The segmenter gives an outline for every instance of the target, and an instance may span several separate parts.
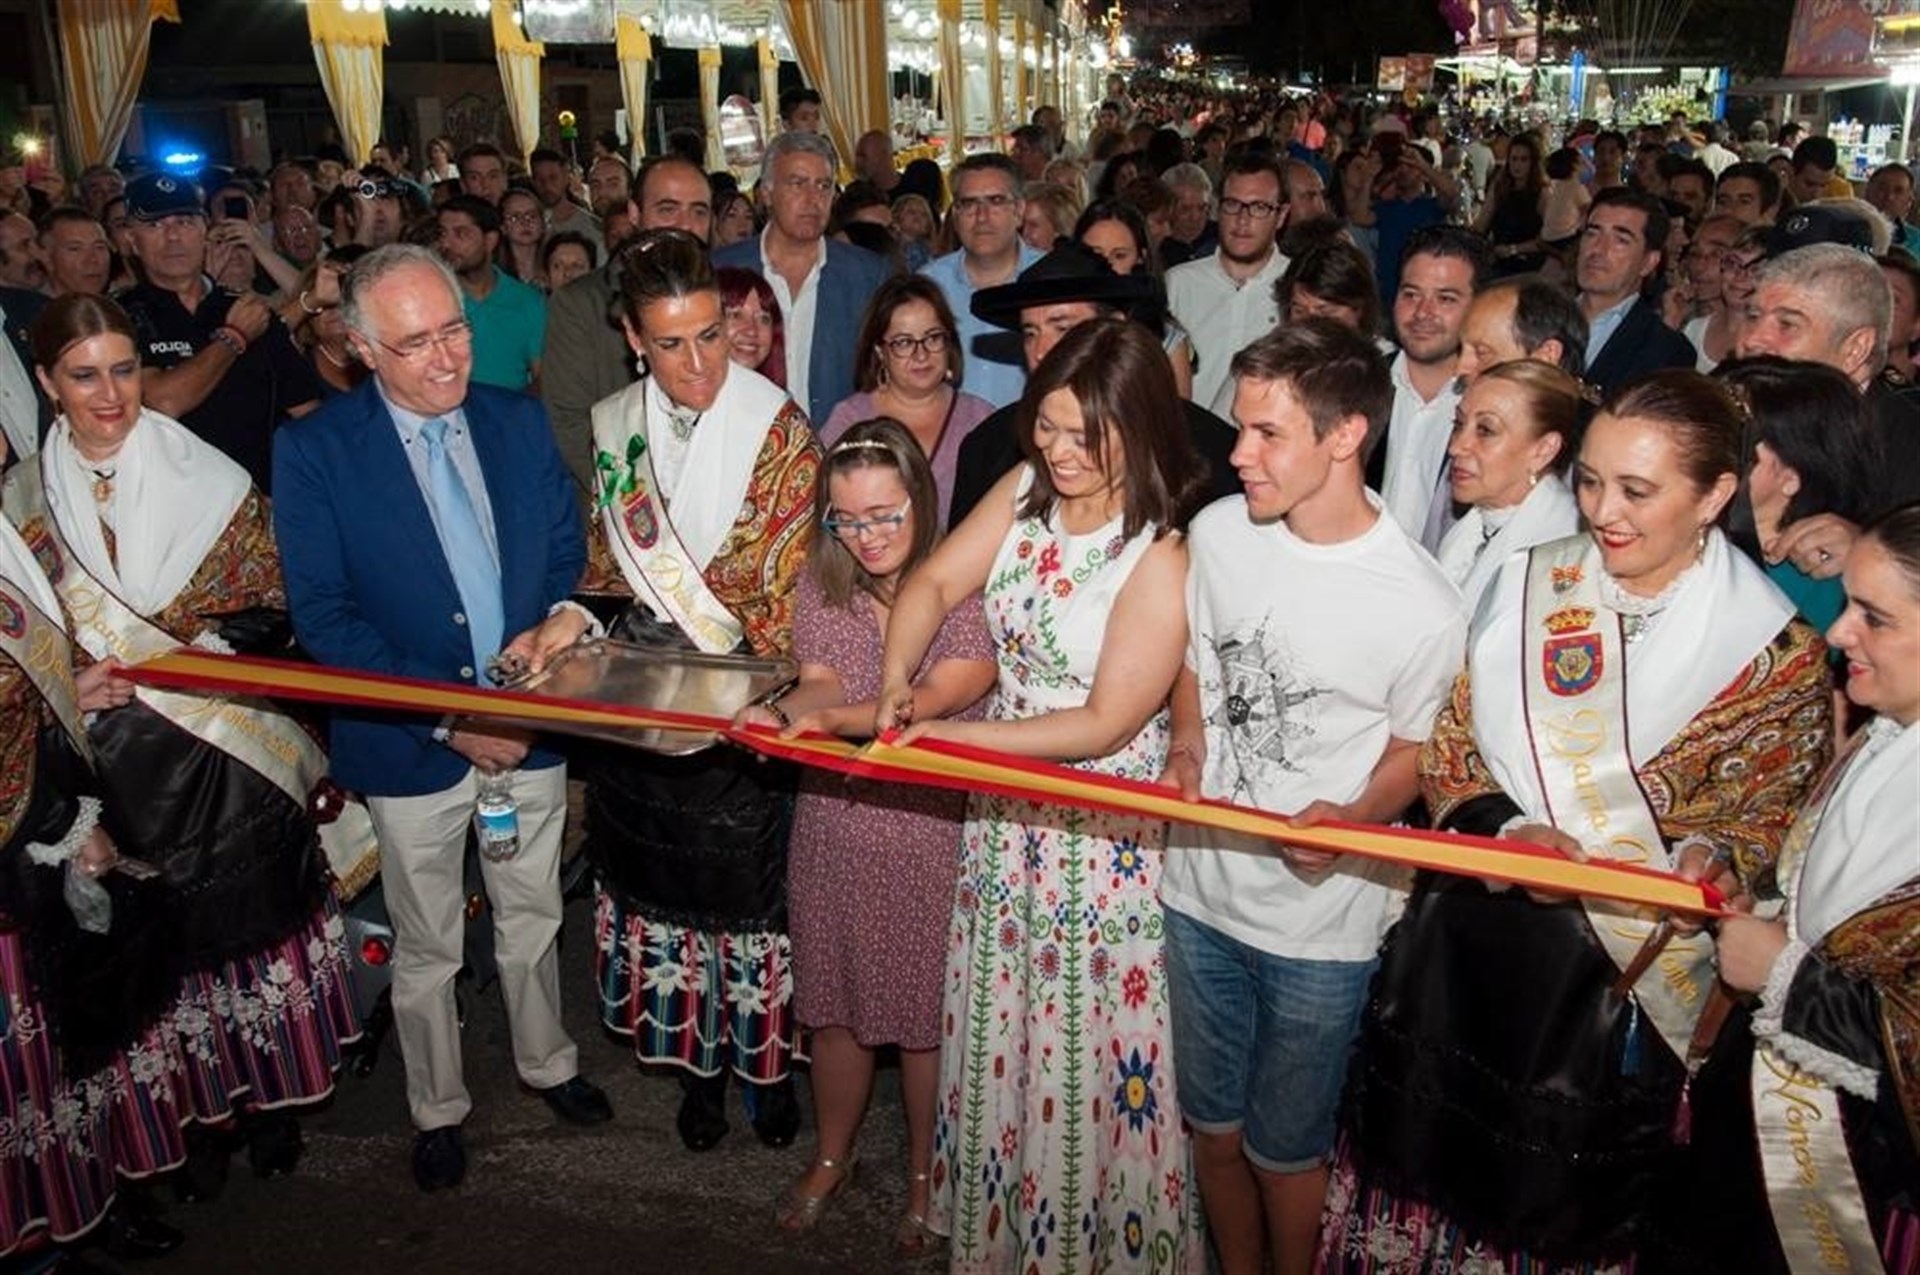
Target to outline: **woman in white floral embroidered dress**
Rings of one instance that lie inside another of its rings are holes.
[[[1200,1271],[1205,1260],[1187,1146],[1174,1102],[1157,892],[1165,825],[984,795],[972,799],[965,828],[947,971],[930,1226],[951,1238],[954,1271]],[[1001,673],[989,720],[911,725],[905,738],[950,740],[1149,782],[1161,772],[1168,741],[1164,702],[1184,654],[1184,544],[1177,534],[1202,483],[1166,358],[1151,334],[1128,322],[1094,322],[1072,331],[1033,372],[1019,411],[1024,464],[1002,480],[900,592],[888,628],[878,726],[906,725],[912,704],[908,678],[948,610],[982,588]]]

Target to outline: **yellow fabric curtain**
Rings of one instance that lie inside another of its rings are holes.
[[[517,146],[523,160],[538,146],[540,133],[540,65],[544,55],[544,44],[527,39],[516,22],[512,0],[492,0],[492,29],[509,118],[516,135],[511,144]]]
[[[877,0],[780,0],[784,21],[805,81],[822,94],[825,127],[844,168],[853,154],[855,140],[866,131],[890,128],[890,109],[886,6]]]
[[[986,117],[992,149],[1000,150],[1005,129],[1005,89],[1000,47],[1001,29],[999,0],[984,0],[983,10],[986,31],[988,99]]]
[[[144,76],[153,21],[181,22],[177,0],[58,0],[57,22],[66,93],[62,113],[72,157],[78,166],[113,163],[125,138]]]
[[[779,59],[773,48],[770,38],[763,36],[757,43],[759,68],[762,124],[765,138],[771,139],[776,127],[778,115],[778,81]]]
[[[630,155],[636,165],[646,155],[648,67],[653,55],[651,36],[636,18],[621,12],[616,21],[616,54],[628,124]]]
[[[1031,29],[1031,49],[1032,65],[1030,80],[1033,110],[1053,102],[1047,78],[1047,35],[1044,23],[1036,23]]]
[[[966,120],[964,55],[962,41],[963,0],[938,0],[940,66],[938,79],[947,131],[947,153],[950,163],[958,163],[965,155]]]
[[[715,45],[698,49],[698,67],[703,123],[706,142],[706,167],[709,172],[717,172],[725,168],[725,155],[720,123],[719,82],[722,63],[722,50]]]
[[[1027,26],[1024,15],[1016,13],[1013,20],[1013,101],[1010,127],[1016,127],[1027,122],[1028,77],[1026,64]]]
[[[383,94],[383,47],[389,42],[384,10],[348,12],[338,0],[312,0],[307,7],[311,39],[320,76],[348,155],[355,167],[366,164],[380,135]]]

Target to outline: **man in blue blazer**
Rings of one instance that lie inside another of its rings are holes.
[[[1584,227],[1576,265],[1580,308],[1590,327],[1585,379],[1605,396],[1638,377],[1664,369],[1693,367],[1697,356],[1690,341],[1664,323],[1656,306],[1644,296],[1649,281],[1663,266],[1671,218],[1657,198],[1626,188],[1612,188],[1595,195]]]
[[[397,245],[368,254],[345,280],[343,307],[354,351],[375,373],[360,388],[281,430],[274,445],[275,524],[296,632],[305,648],[324,664],[471,686],[488,683],[487,660],[501,648],[531,656],[560,648],[586,629],[585,616],[566,601],[585,563],[578,504],[540,404],[520,394],[470,384],[471,336],[456,279],[428,249]],[[481,773],[508,772],[518,818],[518,855],[481,865],[495,915],[496,949],[518,1073],[563,1119],[585,1125],[611,1118],[606,1096],[578,1075],[577,1051],[561,1024],[556,943],[562,919],[557,867],[566,805],[563,761],[517,733],[399,715],[341,711],[333,716],[331,759],[339,783],[366,796],[380,841],[384,895],[396,933],[392,997],[415,1127],[414,1172],[425,1191],[459,1183],[466,1163],[459,1127],[472,1105],[463,1081],[453,985],[462,957],[464,849]]]
[[[855,344],[869,299],[890,272],[886,260],[866,250],[825,238],[835,190],[833,149],[825,138],[813,133],[787,132],[774,139],[767,148],[765,197],[771,218],[762,235],[714,251],[713,264],[751,269],[767,279],[779,303],[784,323],[788,392],[818,429],[835,406],[854,392]]]

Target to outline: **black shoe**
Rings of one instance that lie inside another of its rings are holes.
[[[297,1119],[289,1114],[277,1112],[255,1112],[243,1117],[242,1127],[247,1140],[249,1161],[256,1177],[266,1179],[290,1175],[296,1167],[304,1148],[303,1136]]]
[[[135,1261],[162,1257],[179,1248],[185,1238],[182,1232],[150,1215],[117,1205],[107,1213],[103,1229],[103,1245],[107,1253],[116,1260]]]
[[[422,1190],[428,1192],[458,1186],[464,1177],[466,1160],[462,1139],[458,1126],[447,1126],[416,1134],[413,1151],[413,1170],[416,1181]]]
[[[777,1149],[791,1145],[799,1130],[801,1115],[790,1077],[770,1085],[746,1085],[744,1096],[750,1120],[757,1136],[766,1146]]]
[[[576,1076],[560,1084],[535,1091],[558,1116],[572,1124],[582,1126],[596,1125],[612,1120],[613,1113],[610,1103],[603,1091],[581,1077]]]
[[[681,1080],[684,1096],[676,1118],[676,1126],[684,1144],[690,1151],[701,1152],[713,1149],[730,1129],[725,1114],[727,1079],[725,1072],[715,1077],[682,1076]]]
[[[242,1139],[237,1131],[193,1124],[185,1132],[186,1162],[171,1176],[174,1197],[181,1203],[196,1204],[210,1202],[218,1198],[226,1185],[231,1155]]]

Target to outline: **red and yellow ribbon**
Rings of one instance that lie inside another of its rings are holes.
[[[1417,868],[1505,881],[1522,887],[1617,900],[1662,911],[1699,915],[1723,915],[1726,902],[1713,887],[1647,869],[1598,861],[1574,862],[1547,848],[1510,840],[1342,822],[1295,828],[1284,815],[1209,799],[1191,803],[1164,786],[1110,777],[944,741],[924,740],[902,747],[881,739],[863,747],[824,733],[785,738],[766,726],[736,727],[723,718],[448,684],[258,658],[217,655],[184,648],[130,668],[125,675],[141,685],[205,693],[259,695],[413,714],[476,716],[550,726],[572,725],[709,732],[763,754],[875,780],[918,784],[1098,810],[1228,830],[1315,850],[1354,854]]]

